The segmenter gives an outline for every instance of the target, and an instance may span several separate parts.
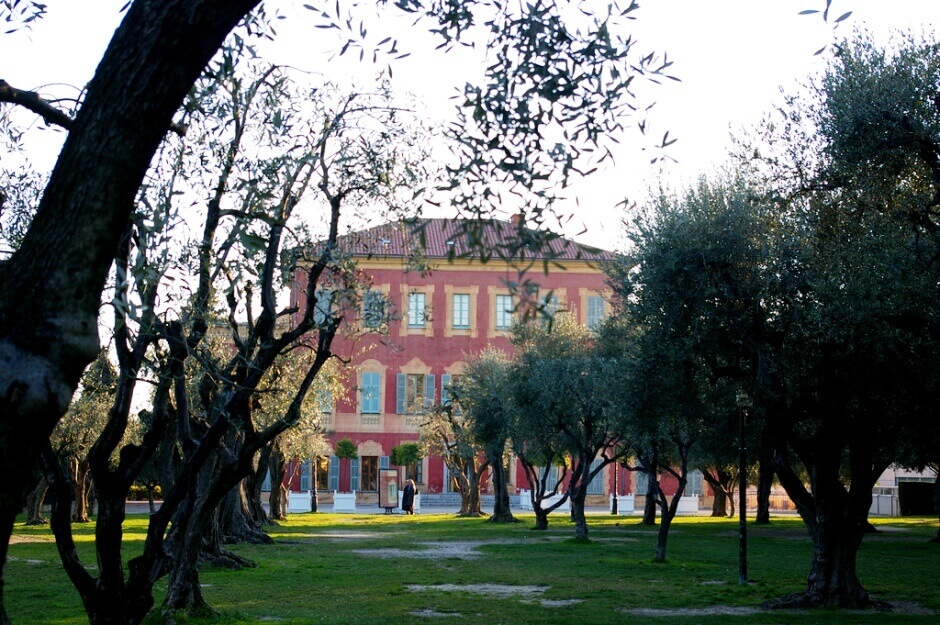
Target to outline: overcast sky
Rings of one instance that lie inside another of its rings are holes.
[[[729,147],[729,130],[751,126],[779,99],[780,86],[792,91],[798,81],[821,68],[825,58],[813,53],[832,39],[832,27],[818,15],[799,16],[801,10],[825,8],[825,0],[641,0],[635,23],[635,36],[642,51],[665,51],[674,63],[673,72],[682,81],[644,90],[645,101],[656,102],[652,131],[678,139],[669,152],[677,162],[653,167],[634,139],[626,137],[615,164],[572,189],[570,207],[589,230],[578,240],[610,248],[618,246],[620,214],[613,207],[626,197],[641,201],[660,176],[671,185],[682,186],[722,161]],[[56,83],[82,85],[90,78],[120,18],[119,10],[126,0],[47,0],[49,14],[30,31],[0,36],[0,77],[16,87],[33,89]],[[326,62],[331,46],[300,2],[268,2],[269,10],[280,7],[287,19],[279,21],[275,60],[337,78],[373,69],[355,69],[355,63]],[[882,41],[892,29],[933,32],[940,21],[940,2],[931,0],[833,0],[830,21],[850,10],[854,14],[841,24],[835,35],[848,34],[851,28],[865,25]],[[473,70],[467,57],[420,53],[420,44],[403,40],[403,48],[413,43],[416,54],[395,65],[396,82],[425,100],[431,111],[443,111],[448,98]],[[28,137],[36,145],[34,160],[38,166],[50,166],[57,151],[57,132],[41,131]],[[414,37],[414,29],[403,29],[404,38]],[[568,234],[575,234],[581,227],[573,224]]]

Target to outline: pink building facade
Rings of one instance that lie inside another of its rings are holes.
[[[482,263],[477,254],[461,256],[467,248],[467,235],[458,234],[454,223],[434,218],[418,221],[423,233],[420,245],[410,226],[389,224],[345,236],[341,244],[351,253],[369,286],[359,310],[347,313],[343,322],[355,330],[350,337],[336,337],[332,351],[348,362],[344,395],[334,398],[335,408],[322,419],[333,449],[338,441],[347,437],[357,446],[358,459],[318,458],[315,472],[308,462],[293,488],[307,491],[315,484],[326,502],[333,491],[357,493],[357,503],[368,504],[377,501],[378,471],[393,467],[389,458],[395,445],[418,441],[423,408],[441,401],[450,381],[462,373],[468,360],[489,346],[511,353],[508,330],[520,307],[519,285],[532,296],[570,313],[583,325],[592,326],[610,312],[610,293],[599,265],[610,254],[593,250],[585,250],[563,237],[552,240],[545,253],[527,259],[530,266],[520,275],[521,262],[493,257]],[[414,478],[422,494],[450,493],[452,487],[447,468],[440,457],[431,456],[402,471]],[[479,233],[492,249],[497,249],[519,229],[513,222],[492,222]],[[607,500],[614,487],[613,467],[591,486],[594,505]],[[528,487],[523,471],[513,462],[509,476],[511,492]],[[630,472],[618,467],[617,493],[631,492]],[[417,271],[412,264],[418,250],[429,271]],[[304,301],[298,287],[304,280],[295,280],[294,302]],[[551,258],[547,274],[542,260]]]

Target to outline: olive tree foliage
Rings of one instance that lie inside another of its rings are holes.
[[[0,21],[4,24],[5,34],[10,34],[22,28],[29,28],[32,23],[43,16],[46,11],[46,5],[34,0],[3,0],[0,4]]]
[[[4,561],[12,524],[49,433],[64,413],[85,368],[99,350],[96,321],[102,289],[132,213],[138,208],[134,201],[154,156],[169,131],[182,133],[185,126],[174,121],[187,94],[228,33],[260,3],[256,0],[134,0],[126,8],[125,14],[72,116],[65,113],[42,95],[4,84],[0,102],[22,107],[67,130],[67,137],[20,246],[0,267],[0,398],[0,468],[6,477],[0,491],[0,562]],[[465,41],[469,31],[483,32],[489,51],[507,51],[506,60],[492,65],[465,121],[483,119],[499,132],[464,143],[474,158],[463,158],[454,178],[485,187],[501,173],[510,180],[517,166],[500,155],[501,138],[539,134],[547,140],[524,147],[551,155],[555,144],[546,128],[528,125],[530,118],[504,114],[518,108],[503,106],[508,98],[532,107],[554,108],[561,102],[581,115],[554,114],[550,118],[563,144],[576,143],[587,151],[602,141],[592,130],[615,129],[631,111],[621,106],[627,87],[651,57],[630,58],[633,46],[618,8],[610,15],[581,15],[575,2],[524,5],[437,3],[404,0],[395,4],[399,9],[426,17],[445,42]],[[539,78],[523,90],[499,89],[528,74]],[[470,211],[478,216],[493,206],[474,203]],[[235,392],[233,400],[244,406],[249,390]],[[548,159],[539,163],[569,163],[569,158]],[[611,120],[613,125],[595,126],[590,120]],[[266,23],[266,15],[258,14],[256,23]],[[576,22],[596,25],[578,29]],[[492,14],[507,20],[491,22]]]
[[[646,214],[638,216],[627,228],[632,244],[630,253],[606,267],[611,285],[618,296],[619,312],[601,331],[607,345],[617,353],[621,383],[615,386],[623,391],[621,424],[642,470],[650,475],[652,494],[663,514],[655,560],[664,560],[668,529],[686,485],[688,471],[706,457],[726,457],[729,439],[737,441],[738,411],[734,401],[738,391],[756,393],[756,382],[768,367],[764,305],[772,301],[765,284],[775,273],[770,254],[774,251],[764,227],[771,222],[757,195],[741,182],[718,184],[703,181],[683,195],[662,194],[654,199]],[[670,503],[656,478],[661,470],[673,474],[680,486]],[[761,422],[751,422],[750,441],[757,440]]]
[[[570,501],[576,537],[584,541],[589,537],[584,508],[588,488],[592,480],[603,475],[605,466],[620,459],[622,438],[616,424],[617,411],[613,410],[613,396],[608,386],[612,380],[614,362],[599,351],[593,332],[578,323],[573,315],[559,311],[551,324],[532,321],[515,325],[512,339],[517,351],[511,375],[513,404],[517,422],[513,425],[514,445],[525,456],[526,439],[533,438],[534,460],[554,463],[559,453],[565,456],[570,467],[565,491]],[[525,471],[531,477],[537,472],[531,467]]]
[[[493,514],[489,519],[494,522],[515,522],[509,503],[507,463],[508,459],[511,413],[511,403],[508,398],[510,369],[510,362],[506,353],[493,349],[487,349],[471,359],[448,393],[453,406],[458,406],[464,423],[486,457],[492,482],[495,501]]]
[[[84,373],[78,398],[74,399],[64,417],[57,425],[51,436],[51,443],[56,459],[66,473],[74,502],[72,513],[72,522],[89,523],[89,492],[91,485],[90,464],[89,459],[92,446],[106,425],[117,381],[117,374],[104,349]]]
[[[331,450],[322,425],[322,414],[332,411],[331,398],[342,392],[342,375],[335,360],[326,364],[304,400],[299,421],[272,441],[259,455],[256,467],[246,484],[250,497],[250,506],[253,519],[261,525],[270,519],[283,520],[286,501],[282,501],[280,485],[283,479],[287,462],[293,458],[313,458],[328,454]],[[299,347],[283,353],[270,371],[260,392],[253,416],[263,425],[285,418],[289,411],[293,388],[301,381],[314,351],[308,348]],[[269,513],[265,512],[260,500],[261,488],[265,475],[269,475],[271,480]]]
[[[101,569],[114,583],[89,586],[65,522],[53,523],[67,569],[84,597],[90,620],[124,619],[136,623],[152,605],[152,584],[166,573],[171,577],[165,610],[204,608],[196,567],[201,559],[240,565],[251,564],[220,547],[223,540],[269,541],[253,511],[245,478],[256,474],[257,454],[298,423],[312,429],[304,420],[306,396],[328,388],[318,376],[330,357],[329,345],[345,310],[317,307],[318,282],[327,283],[339,302],[356,301],[357,279],[344,256],[333,253],[342,203],[374,206],[385,198],[397,208],[401,186],[414,187],[413,159],[387,137],[403,136],[389,93],[344,95],[326,85],[311,89],[293,81],[280,69],[237,60],[248,52],[241,39],[225,47],[187,104],[192,145],[181,139],[166,169],[157,169],[140,196],[141,209],[116,260],[114,310],[115,343],[122,374],[107,427],[95,446],[99,462],[91,464],[110,514],[99,516],[98,527],[119,535],[127,489],[154,456],[162,457],[164,504],[152,518],[144,553],[125,581],[120,564],[120,541],[97,541]],[[127,430],[131,395],[143,367],[155,383],[150,429],[139,444],[122,450],[121,459],[134,460],[114,467],[103,460],[118,447],[117,433]],[[181,206],[193,195],[205,198],[203,234],[190,247],[195,253],[178,257],[167,243]],[[312,248],[294,211],[307,205],[324,213],[330,232],[317,257],[303,256]],[[302,266],[308,281],[294,306],[278,309],[275,295]]]
[[[449,471],[449,477],[461,495],[461,504],[458,514],[464,516],[478,517],[482,515],[480,493],[481,481],[485,473],[490,467],[490,459],[485,450],[475,435],[472,420],[455,401],[433,406],[423,417],[419,427],[419,441],[424,452],[429,455],[437,455],[441,457]]]
[[[814,554],[806,591],[780,601],[784,605],[870,606],[871,599],[857,576],[856,561],[871,500],[871,489],[882,471],[931,439],[914,435],[935,416],[935,365],[938,333],[936,301],[938,236],[936,208],[940,190],[938,82],[940,63],[935,42],[908,35],[896,38],[886,49],[878,48],[864,32],[842,42],[824,74],[811,84],[809,98],[792,98],[760,129],[767,145],[779,138],[776,150],[745,143],[742,155],[752,174],[801,226],[803,246],[790,289],[785,288],[779,321],[790,325],[780,346],[780,393],[788,402],[764,415],[775,443],[778,475],[813,536]]]

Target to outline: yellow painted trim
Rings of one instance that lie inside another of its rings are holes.
[[[463,271],[508,272],[518,275],[519,270],[523,267],[527,267],[526,273],[544,275],[544,264],[540,261],[529,264],[511,263],[496,259],[484,264],[478,261],[462,259],[457,259],[452,263],[442,260],[429,264],[429,268],[432,272],[445,271]],[[548,276],[554,272],[599,274],[603,273],[594,262],[580,260],[559,260],[550,264]],[[358,268],[393,269],[400,272],[404,272],[404,265],[398,257],[378,258],[354,257]]]

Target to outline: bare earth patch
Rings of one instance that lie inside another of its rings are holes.
[[[9,544],[32,543],[51,543],[55,541],[54,537],[50,536],[34,536],[12,535],[9,540]]]
[[[479,558],[482,554],[476,549],[482,546],[501,544],[517,544],[524,543],[528,541],[511,541],[499,540],[497,541],[471,541],[427,542],[417,544],[424,548],[410,549],[393,548],[381,549],[358,549],[353,551],[358,554],[370,557],[385,558],[441,559],[454,558],[469,560]]]
[[[532,597],[543,594],[550,587],[544,586],[510,585],[490,584],[471,584],[467,585],[449,584],[438,584],[436,585],[406,585],[407,589],[413,592],[426,592],[430,591],[447,592],[465,592],[478,595],[497,598]]]
[[[537,602],[529,601],[522,601],[522,603],[536,603],[542,607],[551,608],[564,607],[585,602],[581,599],[552,600],[546,599],[541,599]]]
[[[435,618],[458,617],[462,617],[462,614],[455,612],[441,612],[430,609],[424,609],[420,610],[415,610],[410,612],[411,615],[423,618]]]
[[[938,614],[938,610],[933,610],[912,602],[888,602],[893,612],[901,614],[914,615],[934,615]]]
[[[23,559],[16,557],[8,557],[6,561],[13,562],[24,562],[27,564],[35,566],[40,565],[46,564],[48,562],[43,560],[29,559]]]
[[[658,617],[687,616],[722,615],[731,616],[738,616],[753,615],[762,612],[756,608],[740,606],[707,606],[709,607],[694,608],[660,609],[644,608],[621,610],[626,613],[639,616]]]
[[[756,607],[744,606],[710,606],[698,608],[659,609],[646,608],[624,609],[619,611],[632,615],[654,617],[689,616],[720,615],[731,616],[745,616],[773,612],[772,610],[762,610]],[[938,611],[929,609],[912,602],[889,602],[892,613],[911,615],[936,615]],[[869,611],[847,611],[859,614],[869,614]],[[805,612],[800,610],[794,611],[787,611],[787,613]]]

